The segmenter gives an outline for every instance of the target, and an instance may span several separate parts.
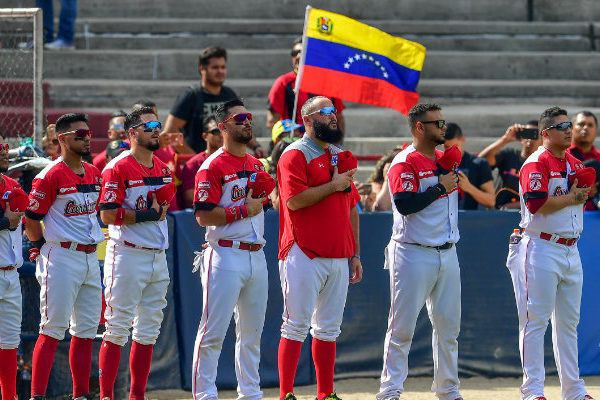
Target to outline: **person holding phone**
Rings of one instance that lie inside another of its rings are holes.
[[[521,167],[525,161],[541,144],[541,137],[538,132],[538,121],[532,120],[524,124],[514,124],[508,127],[504,135],[480,152],[479,157],[486,159],[492,168],[497,168],[501,182],[501,188],[496,195],[496,208],[511,209],[516,209],[520,208],[518,190],[519,180],[518,175]],[[505,147],[508,143],[521,141],[521,149],[513,147]]]

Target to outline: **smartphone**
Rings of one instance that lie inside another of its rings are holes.
[[[538,134],[538,129],[534,128],[524,128],[516,133],[516,137],[519,139],[532,139],[534,140],[538,138],[539,132]]]

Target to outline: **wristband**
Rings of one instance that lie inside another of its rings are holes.
[[[114,223],[115,226],[121,226],[123,223],[125,216],[125,212],[127,211],[123,208],[119,208],[117,211],[116,216]]]
[[[248,218],[248,213],[247,206],[245,205],[241,205],[243,206],[238,206],[240,215],[240,219]]]
[[[46,242],[45,238],[42,236],[39,240],[35,241],[31,241],[32,244],[34,248],[41,249],[41,248]]]
[[[226,223],[228,224],[248,217],[248,212],[247,207],[248,206],[244,205],[243,206],[239,206],[229,207],[224,208],[226,215]]]
[[[356,258],[360,260],[361,258],[359,254],[355,254],[350,258]]]
[[[10,228],[10,222],[8,218],[7,217],[4,217],[0,218],[0,230],[5,230]]]
[[[135,219],[136,223],[143,222],[154,222],[159,220],[162,213],[162,206],[161,206],[158,213],[155,209],[151,208],[147,210],[143,211],[136,211],[135,214]]]

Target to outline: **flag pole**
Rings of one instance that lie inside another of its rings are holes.
[[[295,93],[293,110],[292,115],[292,121],[295,125],[296,120],[298,97],[300,84],[302,76],[303,66],[305,62],[306,51],[307,41],[307,29],[310,11],[312,7],[308,4],[306,7],[304,26],[303,29],[302,49],[301,58],[298,69],[294,90]]]

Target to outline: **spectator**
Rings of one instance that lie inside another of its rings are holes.
[[[77,0],[61,0],[61,10],[59,20],[59,28],[56,41],[54,38],[54,17],[53,0],[37,0],[35,5],[43,9],[43,25],[45,48],[51,50],[74,50],[75,21],[77,16]]]
[[[285,74],[278,77],[271,88],[268,96],[267,117],[266,127],[270,130],[279,119],[292,119],[295,95],[294,91],[296,78],[301,57],[302,47],[302,37],[298,37],[293,44],[291,52],[293,70]],[[303,124],[300,109],[307,99],[317,95],[299,91],[298,96],[296,115],[296,123]],[[333,98],[332,102],[337,111],[337,115],[338,127],[345,132],[345,125],[344,118],[342,114],[344,107],[342,100]]]
[[[588,111],[581,111],[575,117],[573,121],[572,138],[572,145],[566,151],[580,160],[584,162],[584,165],[600,170],[600,152],[595,147],[593,143],[598,131],[597,117],[592,112]],[[584,210],[588,211],[593,210],[598,210],[598,181],[591,188],[589,199],[585,205]],[[598,174],[596,178],[600,178]]]
[[[367,184],[358,184],[357,189],[364,197],[362,202],[364,211],[387,211],[391,210],[391,199],[387,184],[387,173],[393,159],[398,152],[398,149],[393,149],[381,157],[378,161],[372,173],[367,180]]]
[[[291,144],[301,138],[298,136],[294,136],[290,137],[285,137],[279,140],[275,146],[271,154],[270,159],[269,169],[267,170],[274,178],[277,184],[277,165],[281,156],[286,148]],[[279,210],[279,195],[278,186],[276,185],[274,189],[269,196],[273,206],[273,209]]]
[[[122,110],[118,110],[111,115],[111,119],[109,121],[109,125],[107,133],[108,138],[111,142],[125,139],[126,133],[124,128],[124,124],[125,118],[127,114]],[[107,160],[107,153],[106,149],[100,153],[93,158],[93,165],[97,167],[101,172],[109,160]]]
[[[105,150],[105,155],[106,163],[110,162],[114,158],[115,158],[119,155],[124,151],[130,149],[130,145],[129,142],[119,139],[118,140],[114,140],[110,142]]]
[[[302,136],[304,132],[304,125],[294,124],[291,120],[281,120],[276,122],[271,130],[272,136],[269,151],[269,156],[260,159],[264,166],[266,171],[270,172],[272,169],[272,153],[276,145],[284,139],[296,139]]]
[[[223,139],[222,134],[218,126],[214,115],[211,115],[206,118],[203,130],[203,138],[207,145],[206,150],[199,153],[186,162],[182,170],[182,181],[181,188],[184,208],[191,208],[193,205],[193,199],[195,180],[195,176],[203,162],[212,154],[223,145]]]
[[[538,132],[536,138],[530,139],[520,138],[520,134],[526,129],[537,129],[539,123],[535,120],[530,120],[526,125],[518,124],[514,124],[508,128],[503,136],[485,148],[479,155],[481,158],[485,158],[492,168],[497,168],[501,183],[501,188],[496,197],[496,208],[509,209],[516,209],[520,208],[519,194],[519,172],[521,167],[525,161],[542,143],[542,139]],[[512,148],[512,147],[503,148],[506,144],[517,141],[521,141],[521,149]]]
[[[47,127],[42,139],[42,149],[45,154],[53,160],[60,156],[60,150],[59,141],[55,131],[55,124],[49,124]]]
[[[459,209],[472,210],[477,209],[479,205],[490,208],[495,207],[495,200],[494,189],[490,165],[485,159],[474,156],[464,151],[464,144],[466,139],[458,125],[454,123],[448,123],[445,135],[445,139],[444,148],[448,148],[454,145],[458,147],[463,156],[458,170],[459,182]]]
[[[166,120],[164,133],[174,133],[183,132],[185,153],[199,153],[206,150],[206,143],[202,136],[204,121],[204,116],[213,114],[218,106],[230,100],[238,97],[232,89],[223,84],[226,77],[226,68],[227,54],[225,49],[220,47],[208,47],[200,52],[198,69],[201,76],[201,83],[190,87],[180,94]],[[254,137],[248,146],[258,156],[263,158],[266,154]]]

